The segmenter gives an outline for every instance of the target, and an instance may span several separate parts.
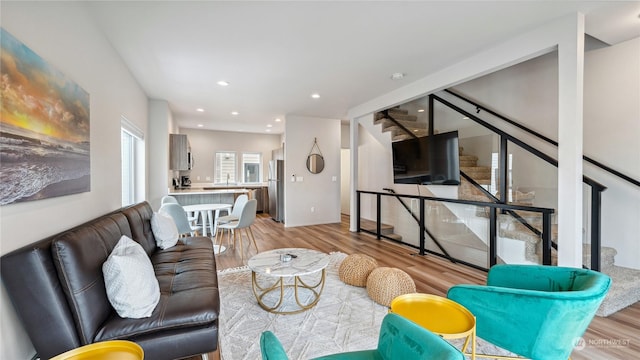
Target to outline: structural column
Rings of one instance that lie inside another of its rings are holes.
[[[356,118],[351,118],[350,121],[350,190],[350,231],[353,232],[357,231],[357,220],[356,216],[357,212],[356,205],[357,207],[357,194],[356,192],[358,188],[358,150],[359,146],[358,135],[359,120]]]
[[[558,155],[558,257],[558,266],[582,267],[583,217],[583,186],[582,182],[583,168],[583,85],[584,63],[584,15],[579,13],[574,18],[568,19],[566,28],[558,45],[558,87],[559,92],[558,136],[559,140]]]

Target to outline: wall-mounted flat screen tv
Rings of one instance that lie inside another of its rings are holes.
[[[399,141],[392,143],[394,183],[401,184],[414,184],[427,185],[431,184],[444,185],[460,185],[458,135],[457,130],[445,133]]]

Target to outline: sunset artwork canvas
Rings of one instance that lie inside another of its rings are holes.
[[[37,200],[90,191],[90,141],[89,94],[59,71],[2,28],[0,28],[1,58],[0,70],[1,74],[0,155],[0,205]]]

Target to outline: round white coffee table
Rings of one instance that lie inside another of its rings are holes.
[[[329,258],[327,254],[315,250],[300,248],[283,248],[260,253],[249,259],[248,266],[252,271],[252,288],[259,305],[266,311],[279,314],[295,314],[309,309],[316,305],[324,288],[326,268],[329,262]],[[296,306],[292,309],[285,308],[292,304],[284,304],[285,293],[286,289],[293,289]],[[308,284],[300,277],[321,272],[320,279],[314,284]],[[258,274],[268,278],[276,278],[272,284],[265,286],[261,286],[257,279]],[[278,298],[274,305],[265,304],[264,297],[271,293],[275,293]],[[300,298],[300,291],[310,292],[310,299],[304,303]],[[293,282],[285,283],[292,278]]]

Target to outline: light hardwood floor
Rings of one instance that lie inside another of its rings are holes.
[[[291,228],[286,228],[281,224],[275,222],[266,215],[259,215],[252,228],[260,251],[286,247],[303,247],[316,249],[324,252],[363,253],[376,258],[380,266],[390,266],[403,269],[414,279],[418,292],[429,293],[444,296],[448,288],[455,284],[464,283],[483,284],[487,278],[485,272],[461,265],[457,265],[436,256],[418,256],[414,249],[386,241],[380,241],[369,235],[349,232],[349,218],[343,215],[341,223]],[[584,336],[585,342],[584,349],[574,351],[571,359],[600,359],[604,360],[619,359],[640,359],[640,302],[606,318],[595,317]],[[216,257],[218,270],[243,266],[256,252],[253,246],[249,247],[245,239],[245,254],[242,262],[238,247],[229,249]],[[209,359],[219,359],[219,353],[208,353]]]

